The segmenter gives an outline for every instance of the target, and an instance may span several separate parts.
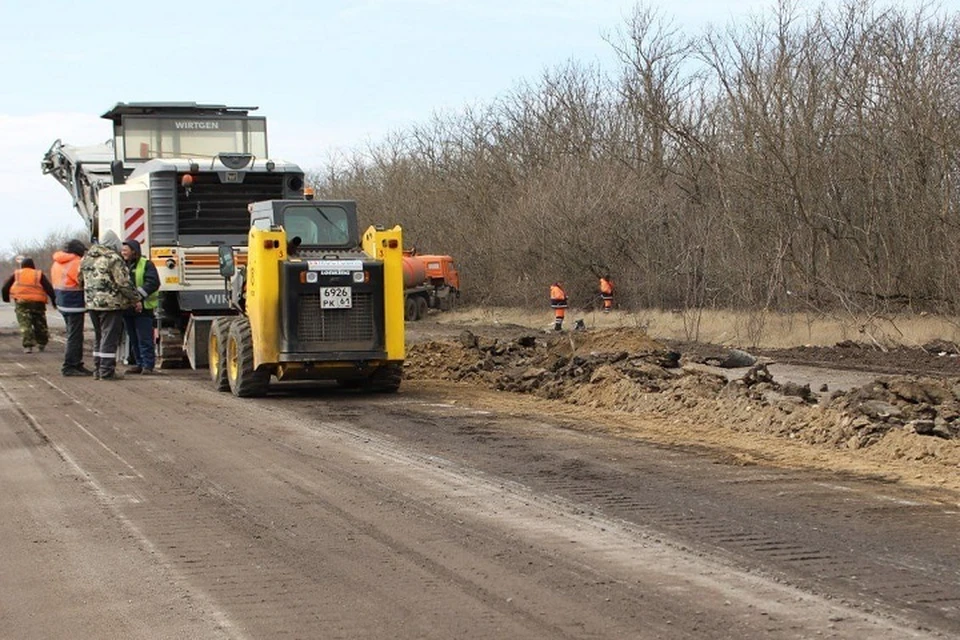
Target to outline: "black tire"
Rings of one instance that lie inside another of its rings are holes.
[[[227,344],[229,337],[229,331],[233,318],[229,317],[218,317],[212,322],[208,343],[208,360],[211,379],[217,391],[229,391],[230,387],[227,372]]]
[[[398,391],[402,381],[403,371],[403,367],[402,363],[390,363],[380,367],[371,374],[365,382],[364,387],[365,390],[376,393],[393,393]]]
[[[410,322],[416,320],[417,309],[417,305],[415,297],[408,297],[405,299],[404,314],[405,321]]]
[[[427,299],[419,295],[416,299],[416,320],[421,320],[425,318],[427,314],[428,306]]]
[[[231,323],[228,335],[226,360],[228,381],[231,392],[238,397],[256,397],[266,395],[269,386],[270,374],[267,372],[254,370],[253,340],[249,320],[242,316]]]

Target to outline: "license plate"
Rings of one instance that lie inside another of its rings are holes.
[[[319,289],[322,309],[347,309],[352,308],[352,291],[350,287],[320,287]]]

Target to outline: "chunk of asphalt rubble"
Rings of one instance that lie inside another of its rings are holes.
[[[859,409],[861,413],[871,418],[884,420],[888,418],[902,416],[902,411],[897,407],[889,403],[879,400],[868,400],[860,405]]]
[[[723,368],[742,368],[754,366],[757,362],[757,358],[748,352],[736,349],[732,349],[723,357],[714,357],[706,358],[702,363]]]
[[[471,348],[478,348],[478,340],[477,336],[468,330],[463,330],[459,336],[459,341],[463,347],[470,349]]]

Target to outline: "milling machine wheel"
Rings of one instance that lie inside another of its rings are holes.
[[[401,385],[403,373],[403,367],[402,363],[390,363],[380,367],[369,376],[364,383],[363,388],[368,391],[376,393],[392,393],[397,391]]]
[[[217,391],[229,391],[230,387],[228,378],[227,355],[227,345],[230,326],[234,318],[228,317],[218,317],[212,322],[208,343],[208,357],[210,376]]]
[[[254,369],[254,359],[252,335],[249,320],[244,317],[236,319],[231,323],[228,335],[226,351],[227,377],[230,390],[236,397],[254,397],[266,395],[269,386],[270,374],[264,371],[258,371]]]

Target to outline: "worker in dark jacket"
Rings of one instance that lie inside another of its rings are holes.
[[[554,330],[560,331],[565,317],[565,311],[568,306],[567,296],[560,282],[555,282],[550,288],[550,303],[555,313],[555,319]]]
[[[153,374],[155,365],[154,312],[158,305],[160,281],[158,272],[154,264],[142,256],[141,247],[137,240],[128,240],[123,243],[121,254],[130,271],[131,280],[141,299],[135,307],[124,312],[124,322],[135,359],[131,366],[125,371],[129,374]]]
[[[14,301],[16,316],[22,337],[22,345],[25,353],[32,353],[36,345],[40,351],[44,351],[49,340],[49,333],[46,318],[46,304],[54,300],[55,292],[50,282],[42,272],[37,269],[32,258],[23,258],[19,266],[3,285],[0,293],[4,302]]]
[[[85,310],[83,291],[79,281],[80,262],[86,250],[84,243],[76,239],[71,239],[58,251],[53,254],[53,264],[51,268],[51,277],[56,295],[56,304],[64,320],[66,331],[66,346],[61,371],[63,376],[88,376],[94,373],[83,365],[83,337]]]
[[[84,301],[94,327],[95,341],[94,349],[95,379],[114,380],[120,379],[116,372],[117,346],[123,327],[123,310],[138,304],[141,298],[131,284],[130,272],[120,254],[121,242],[114,231],[107,231],[98,243],[87,250],[80,263],[79,282],[84,292]]]

